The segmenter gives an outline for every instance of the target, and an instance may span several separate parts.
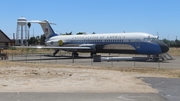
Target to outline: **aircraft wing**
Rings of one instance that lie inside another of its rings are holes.
[[[65,47],[51,46],[10,46],[13,48],[19,48],[32,49],[54,49],[67,50],[94,50],[94,47],[80,47],[82,46],[76,47]]]

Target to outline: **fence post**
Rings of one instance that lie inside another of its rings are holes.
[[[158,69],[160,69],[160,61],[158,61]]]

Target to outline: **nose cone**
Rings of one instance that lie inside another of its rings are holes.
[[[161,48],[161,50],[164,54],[165,53],[169,51],[169,47],[165,44],[159,44]]]

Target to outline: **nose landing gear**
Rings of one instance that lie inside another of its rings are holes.
[[[154,55],[147,55],[148,61],[156,61],[156,62],[161,60],[162,62],[164,59],[165,58],[158,54]]]

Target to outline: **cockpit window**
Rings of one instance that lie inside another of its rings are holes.
[[[162,43],[163,43],[163,42],[156,38],[144,38],[144,41],[149,42]]]
[[[151,38],[151,40],[159,40],[156,38]]]
[[[144,41],[158,41],[158,39],[156,38],[144,38]]]
[[[144,41],[148,41],[148,38],[144,38]]]

